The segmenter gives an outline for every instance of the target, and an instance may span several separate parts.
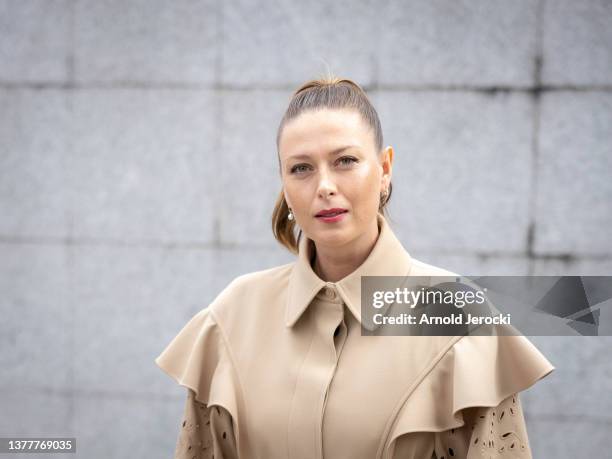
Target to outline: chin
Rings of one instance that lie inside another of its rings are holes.
[[[333,229],[331,228],[327,230],[319,230],[314,232],[312,239],[316,242],[326,245],[341,245],[346,243],[352,239],[353,232],[346,228],[337,228]]]

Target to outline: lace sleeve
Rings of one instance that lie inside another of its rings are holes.
[[[532,459],[532,454],[529,445],[526,426],[522,409],[518,394],[514,394],[504,399],[497,407],[474,407],[465,409],[463,414],[466,422],[462,427],[436,433],[435,440],[435,454],[438,459],[464,459],[503,458]]]
[[[230,413],[223,408],[218,406],[210,407],[211,430],[213,438],[214,458],[231,459],[237,459],[238,457],[236,443],[233,426],[233,421]]]
[[[235,441],[232,418],[228,411],[221,407],[215,405],[210,407],[195,399],[195,392],[188,388],[184,414],[174,454],[174,459],[234,459],[238,458]]]

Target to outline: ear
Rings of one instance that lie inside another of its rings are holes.
[[[382,181],[382,185],[386,190],[391,182],[392,168],[393,158],[394,152],[392,146],[387,146],[383,151],[382,166],[383,170]]]
[[[394,151],[392,146],[388,146],[386,150],[387,150],[389,159],[389,163],[391,167],[393,162]]]

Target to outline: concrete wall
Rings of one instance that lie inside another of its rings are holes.
[[[237,275],[291,261],[293,257],[276,243],[270,231],[270,215],[279,187],[274,134],[293,88],[327,71],[356,80],[368,90],[381,118],[386,142],[395,148],[391,221],[410,254],[419,259],[465,274],[612,274],[612,2],[608,0],[488,0],[380,2],[367,1],[303,2],[112,0],[0,0],[0,367],[0,435],[76,435],[80,458],[171,457],[186,394],[154,365],[153,360],[179,329]],[[558,369],[522,395],[534,457],[604,457],[612,425],[611,337],[533,337],[533,341]]]

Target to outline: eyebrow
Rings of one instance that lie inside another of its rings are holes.
[[[347,145],[335,149],[328,153],[329,156],[333,156],[339,154],[348,149],[353,148],[357,148],[357,145]],[[312,156],[311,155],[305,154],[296,154],[298,155],[293,155],[288,158],[289,159],[308,159]]]

